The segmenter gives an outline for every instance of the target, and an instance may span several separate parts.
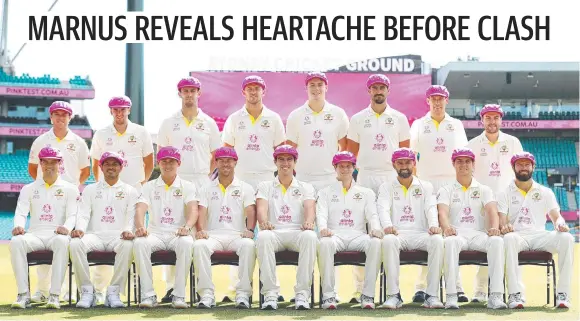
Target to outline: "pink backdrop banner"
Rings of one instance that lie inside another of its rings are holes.
[[[95,91],[93,90],[74,89],[66,88],[49,88],[33,87],[11,86],[0,86],[0,96],[9,96],[32,97],[40,97],[82,99],[93,99],[95,96]]]
[[[202,95],[200,99],[200,107],[208,114],[216,119],[221,129],[221,125],[229,115],[243,106],[245,101],[241,91],[242,80],[249,75],[260,75],[265,81],[267,86],[264,103],[268,108],[280,114],[284,121],[292,110],[304,104],[307,100],[306,88],[304,83],[305,73],[282,72],[191,72],[191,75],[199,79],[202,84]],[[409,74],[387,74],[391,82],[391,90],[387,100],[391,107],[404,113],[410,120],[424,116],[429,111],[424,96],[427,87],[431,85],[431,75]],[[366,86],[367,77],[372,73],[334,73],[330,72],[326,74],[329,80],[329,85],[326,97],[329,102],[343,108],[349,117],[369,105],[370,99]]]
[[[0,135],[7,136],[24,136],[28,137],[30,136],[35,137],[33,136],[38,136],[50,130],[52,127],[27,127],[5,126],[0,126]],[[92,138],[92,130],[88,129],[75,129],[71,128],[72,131],[78,135],[83,138],[88,139]]]
[[[509,129],[576,129],[580,128],[580,120],[506,120],[502,122],[502,128]],[[476,129],[483,129],[483,122],[476,120],[471,120],[469,121],[462,121],[465,128]]]

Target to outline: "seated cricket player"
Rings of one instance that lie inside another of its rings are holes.
[[[504,236],[504,244],[505,248],[508,297],[508,306],[512,309],[524,307],[520,285],[521,272],[519,268],[518,253],[522,251],[545,251],[558,254],[558,274],[556,307],[561,308],[571,308],[569,296],[573,280],[574,238],[569,232],[569,228],[560,213],[560,208],[552,190],[535,182],[532,177],[535,167],[535,157],[529,152],[520,152],[511,157],[511,165],[515,175],[515,179],[503,192],[498,194],[498,210],[500,214],[500,221],[501,231]],[[548,214],[553,223],[555,231],[545,231],[546,214]]]
[[[387,295],[382,307],[393,309],[400,308],[403,303],[399,286],[400,264],[400,251],[415,250],[428,251],[428,266],[426,297],[423,306],[427,308],[444,308],[439,298],[439,282],[443,265],[444,242],[439,225],[435,196],[433,194],[433,185],[412,175],[416,164],[416,156],[410,148],[399,148],[394,151],[391,158],[393,166],[398,175],[395,180],[384,183],[379,187],[377,205],[379,216],[385,235],[382,242],[383,262],[386,269],[387,281]]]
[[[75,230],[71,234],[72,238],[70,246],[71,259],[75,274],[77,286],[81,291],[81,297],[76,306],[82,308],[89,308],[96,305],[96,297],[94,293],[94,286],[91,280],[87,253],[94,251],[111,251],[116,252],[112,280],[107,288],[104,305],[113,308],[121,308],[126,306],[120,299],[120,293],[123,289],[127,281],[127,273],[133,258],[134,220],[136,204],[139,200],[139,194],[135,188],[119,179],[120,172],[123,168],[124,159],[118,153],[104,152],[98,162],[105,179],[94,184],[88,185],[83,191]]]
[[[69,233],[74,227],[77,211],[79,196],[78,187],[66,181],[59,176],[59,168],[62,164],[63,157],[59,149],[45,147],[40,150],[38,156],[43,178],[32,183],[25,185],[20,192],[15,212],[13,236],[9,244],[13,271],[16,280],[18,293],[17,298],[11,307],[22,309],[30,307],[29,279],[27,253],[44,250],[51,250],[53,254],[50,293],[46,307],[56,309],[60,308],[59,298],[67,267],[69,255]],[[26,220],[30,212],[29,230],[25,231]]]
[[[437,198],[439,221],[444,233],[444,271],[446,291],[446,309],[459,309],[456,282],[459,270],[459,255],[461,251],[478,251],[487,253],[487,260],[489,268],[490,289],[491,293],[486,306],[492,309],[503,309],[507,307],[502,298],[504,291],[504,261],[503,240],[500,236],[499,221],[497,206],[493,193],[490,188],[477,182],[473,176],[475,155],[470,148],[458,148],[453,151],[451,160],[456,172],[456,182],[442,187],[438,190]],[[489,231],[485,231],[485,218],[487,218],[490,226]]]
[[[335,282],[334,254],[343,251],[354,251],[365,252],[366,256],[363,291],[361,297],[361,307],[365,309],[375,309],[374,299],[377,277],[381,262],[381,241],[383,237],[377,212],[376,199],[374,192],[370,189],[356,184],[352,176],[356,162],[356,158],[351,152],[338,152],[333,158],[332,162],[337,174],[338,181],[318,192],[316,210],[317,224],[321,235],[319,247],[318,262],[322,281],[323,309],[337,309],[336,294],[334,290]]]
[[[263,285],[261,292],[265,297],[262,309],[269,310],[276,310],[280,290],[276,272],[276,264],[275,253],[280,251],[289,250],[299,253],[298,266],[296,274],[295,299],[295,309],[300,310],[310,309],[310,290],[317,250],[318,238],[313,230],[315,217],[315,197],[314,187],[307,183],[300,181],[293,176],[294,167],[298,158],[298,151],[290,145],[280,145],[273,153],[274,161],[278,169],[278,175],[275,180],[259,183],[257,188],[256,199],[257,212],[260,229],[257,240],[257,253],[260,266],[260,279]]]
[[[214,156],[218,170],[218,178],[204,186],[199,193],[199,216],[196,227],[197,227],[196,239],[194,246],[193,258],[198,291],[201,299],[197,306],[199,308],[210,308],[215,306],[214,285],[212,280],[211,263],[211,255],[216,251],[234,251],[239,257],[239,266],[238,271],[239,281],[236,286],[235,307],[245,309],[250,307],[249,299],[252,293],[252,281],[255,264],[255,244],[253,239],[256,222],[255,193],[252,187],[234,176],[234,171],[238,158],[236,151],[230,147],[221,147],[216,150]]]
[[[160,169],[160,177],[145,184],[142,191],[141,199],[137,206],[135,225],[134,256],[140,278],[142,300],[138,306],[143,307],[153,308],[158,304],[156,294],[153,288],[151,254],[161,250],[175,251],[176,255],[175,283],[172,294],[172,308],[189,308],[185,300],[185,288],[191,265],[194,240],[191,234],[191,230],[197,221],[197,211],[198,203],[197,192],[193,183],[181,179],[177,174],[178,168],[181,164],[181,154],[177,148],[170,146],[159,148],[157,158]],[[145,226],[145,214],[149,209],[149,219],[148,230]]]

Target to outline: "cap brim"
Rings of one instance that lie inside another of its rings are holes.
[[[215,157],[216,161],[218,159],[224,158],[228,158],[235,159],[237,158],[233,156],[221,156],[219,157]]]
[[[131,108],[131,106],[109,106],[109,108],[114,109],[120,109],[127,108]]]
[[[113,159],[120,163],[122,165],[124,161],[116,157],[109,157],[102,159],[99,161],[99,165],[101,165],[106,161],[110,159]]]
[[[53,108],[51,112],[50,110],[50,113],[57,111],[64,111],[71,115],[72,115],[72,111],[65,108],[57,107],[55,108]]]
[[[175,157],[169,156],[165,156],[165,157],[158,159],[158,162],[165,159],[173,159],[179,162],[181,161],[181,160]]]
[[[51,159],[62,160],[62,157],[49,156],[47,157],[39,157],[39,159]]]
[[[383,81],[376,81],[372,82],[366,86],[369,88],[374,85],[377,84],[382,84],[388,87],[389,87],[389,84]]]
[[[429,97],[435,96],[439,96],[447,98],[449,97],[445,94],[439,93],[432,93],[434,94],[430,94]]]

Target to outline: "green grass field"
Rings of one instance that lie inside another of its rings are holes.
[[[414,293],[414,284],[418,274],[418,266],[404,266],[401,271],[401,293],[406,303],[403,308],[395,311],[377,309],[373,311],[361,310],[360,306],[346,303],[340,305],[337,311],[327,311],[316,308],[309,311],[295,311],[289,303],[282,303],[277,311],[258,311],[258,292],[255,286],[253,310],[236,310],[232,304],[219,304],[214,310],[198,310],[194,308],[183,310],[175,310],[166,305],[162,305],[155,309],[146,310],[135,307],[119,310],[108,309],[101,306],[87,310],[64,306],[59,310],[48,310],[38,305],[26,310],[11,310],[10,303],[16,298],[16,286],[10,261],[10,255],[7,244],[0,244],[0,282],[3,288],[0,292],[0,319],[41,320],[54,320],[58,319],[75,320],[135,320],[160,319],[185,320],[233,320],[246,319],[273,320],[286,319],[303,320],[326,319],[333,320],[390,318],[404,320],[433,319],[490,320],[579,320],[579,265],[575,259],[575,265],[571,297],[573,308],[568,310],[554,308],[546,305],[546,271],[544,267],[524,267],[527,303],[525,310],[512,310],[492,311],[485,308],[483,304],[465,304],[458,310],[452,311],[423,309],[417,304],[409,303]],[[340,267],[340,290],[339,295],[343,301],[349,300],[354,289],[351,267]],[[283,294],[287,300],[291,297],[295,279],[293,267],[279,267],[278,271]],[[229,278],[229,267],[219,266],[213,269],[216,288],[216,297],[219,301],[227,289]],[[473,292],[475,267],[467,266],[461,268],[464,289],[470,298]],[[163,296],[165,287],[161,279],[161,267],[154,267],[156,289],[159,297]],[[31,267],[31,282],[34,288],[36,281],[36,271]],[[580,245],[576,244],[575,254],[577,259],[580,249]],[[318,278],[315,274],[316,295],[318,296]],[[257,267],[254,276],[254,282],[258,280]]]

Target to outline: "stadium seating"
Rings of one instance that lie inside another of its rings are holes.
[[[40,120],[34,117],[14,117],[0,116],[0,123],[21,124],[51,124],[49,119]],[[78,115],[74,115],[69,124],[73,126],[89,126],[90,128],[90,123],[86,117],[81,117]]]
[[[569,206],[567,196],[567,192],[566,188],[559,186],[555,186],[551,188],[556,196],[556,197],[558,204],[559,204],[562,211],[567,211],[569,210]]]
[[[580,205],[580,187],[578,186],[576,186],[574,190],[575,197],[576,201],[576,204]]]
[[[547,168],[570,167],[578,167],[578,161],[576,156],[574,140],[570,139],[535,138],[521,138],[521,140],[524,150],[531,152],[535,155],[537,162],[537,168]]]
[[[0,68],[0,83],[5,84],[17,86],[27,86],[50,87],[60,87],[62,84],[59,78],[54,77],[49,74],[46,74],[40,77],[33,77],[26,73],[19,76],[7,74],[4,70]],[[72,88],[81,88],[92,87],[92,85],[88,79],[84,79],[79,76],[74,76],[76,77],[70,79],[69,82]]]

